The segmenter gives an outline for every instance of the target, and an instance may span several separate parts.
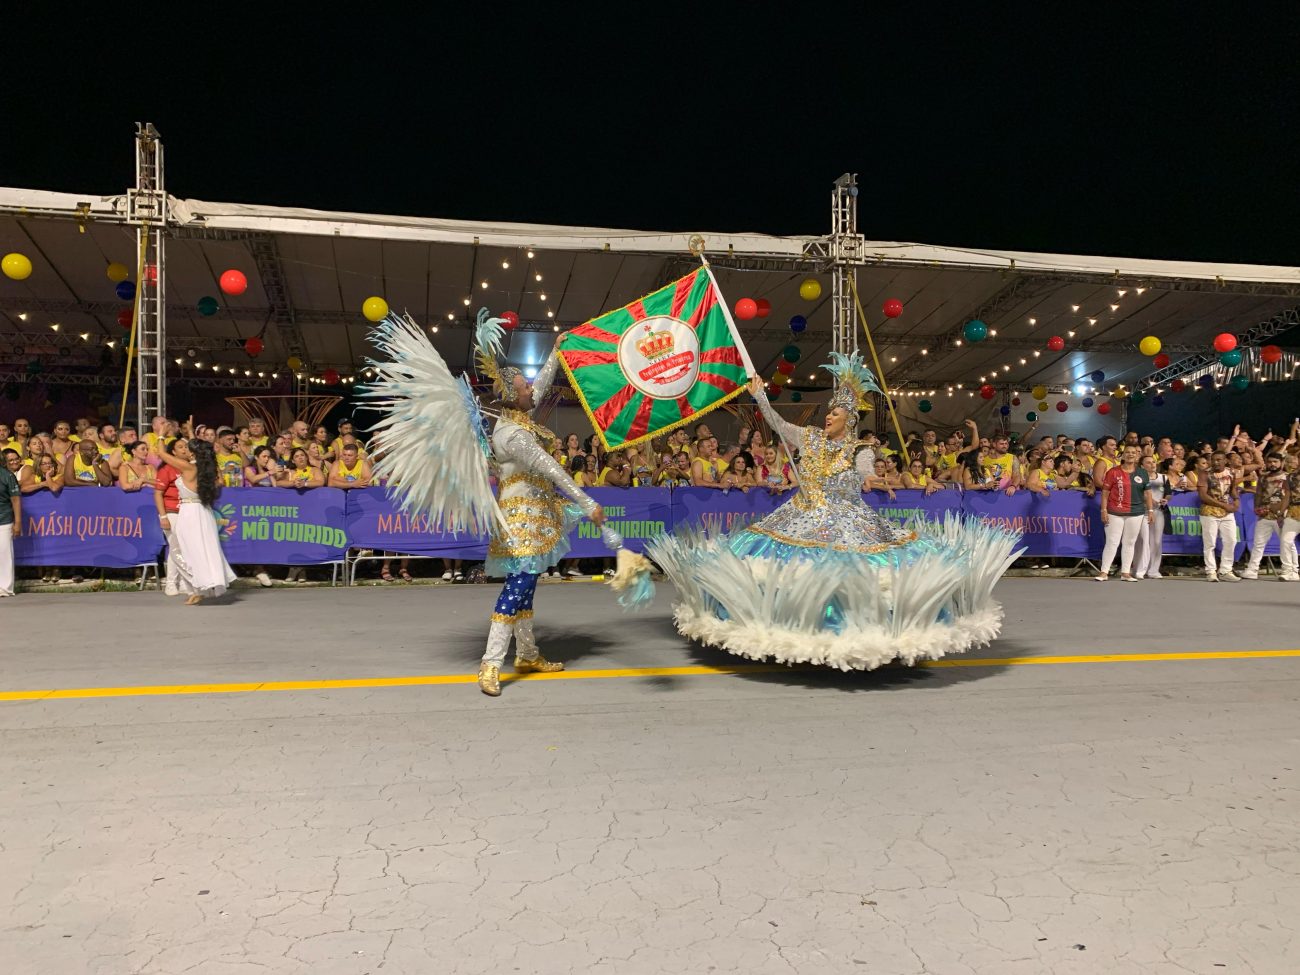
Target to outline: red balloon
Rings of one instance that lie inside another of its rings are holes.
[[[788,376],[794,372],[795,367],[795,363],[790,362],[783,359],[777,364],[777,370],[780,374]]]
[[[1110,414],[1111,410],[1111,406],[1109,402],[1103,402],[1097,406],[1097,412],[1102,415]]]
[[[264,349],[264,345],[263,340],[255,336],[245,340],[244,345],[246,353],[251,357],[255,357],[261,354]]]
[[[1062,351],[1065,346],[1065,340],[1060,336],[1052,336],[1047,343],[1047,347],[1050,351],[1057,352]]]
[[[1161,353],[1154,357],[1153,362],[1154,367],[1158,369],[1166,368],[1171,362],[1170,358],[1167,354]]]
[[[781,387],[775,383],[767,383],[766,390],[769,398],[774,399],[778,397],[781,391]]]
[[[986,384],[981,386],[979,391],[982,398],[986,400],[992,399],[996,395],[996,391],[995,387],[989,384]]]
[[[1015,406],[1019,406],[1021,403],[1021,397],[1014,397],[1011,401],[1011,405]]]
[[[759,318],[764,318],[768,317],[771,311],[771,304],[769,300],[765,299],[758,299],[756,302],[756,313]]]
[[[1180,393],[1187,387],[1184,381],[1180,379],[1174,379],[1171,384],[1171,390],[1175,393]]]
[[[735,309],[735,318],[742,320],[750,320],[757,316],[758,308],[756,301],[750,298],[741,298],[736,302]]]
[[[1283,351],[1279,346],[1273,345],[1266,345],[1260,351],[1260,357],[1263,362],[1267,364],[1273,364],[1278,362],[1282,359]]]
[[[338,372],[332,368],[324,371],[322,378],[327,385],[335,385],[339,382],[340,376]]]
[[[1216,336],[1213,343],[1215,350],[1221,353],[1232,351],[1237,345],[1237,339],[1233,334],[1224,332]]]
[[[247,278],[241,271],[230,269],[222,273],[219,280],[219,286],[224,293],[231,295],[239,295],[245,292],[247,288]]]
[[[1055,407],[1057,411],[1063,413],[1067,411],[1069,407],[1067,401],[1058,401]]]
[[[903,303],[899,300],[895,298],[890,298],[884,302],[882,309],[885,316],[889,318],[895,318],[900,316],[903,311]]]
[[[499,316],[503,321],[503,327],[509,330],[515,329],[519,323],[519,317],[517,313],[513,311],[505,311]]]
[[[116,317],[117,324],[124,329],[131,329],[133,318],[133,310],[129,308],[123,308],[118,311]]]

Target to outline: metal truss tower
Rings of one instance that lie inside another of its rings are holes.
[[[856,285],[856,268],[863,263],[865,255],[865,240],[857,231],[857,206],[858,190],[856,174],[846,173],[834,181],[831,202],[831,233],[827,242],[832,274],[832,349],[847,355],[857,351],[858,347],[853,291],[850,285],[850,275]]]
[[[137,123],[136,140],[136,185],[127,192],[127,222],[137,227],[137,333],[137,423],[141,430],[147,429],[153,417],[166,413],[165,232],[168,215],[164,177],[163,150],[160,135],[151,123]]]

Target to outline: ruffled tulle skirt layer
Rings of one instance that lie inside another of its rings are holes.
[[[1018,535],[950,514],[943,522],[914,521],[899,537],[909,539],[866,553],[782,541],[755,530],[716,537],[695,529],[656,539],[646,551],[675,585],[679,600],[674,607],[677,628],[687,637],[749,659],[825,665],[844,670],[871,670],[896,659],[909,664],[989,644],[1000,632],[1002,609],[992,598],[993,588],[1017,556]]]

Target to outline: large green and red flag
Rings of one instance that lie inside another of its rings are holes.
[[[703,267],[620,309],[603,314],[564,334],[558,342],[560,361],[606,450],[638,444],[689,422],[740,395],[753,368],[708,267]]]

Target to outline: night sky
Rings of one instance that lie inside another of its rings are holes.
[[[151,46],[147,16],[134,45],[124,16],[97,24],[25,11],[23,43],[7,44],[4,134],[0,138],[0,185],[108,194],[131,182],[133,122],[154,121],[166,145],[169,192],[201,199],[427,216],[651,229],[825,233],[830,183],[846,169],[861,174],[860,229],[870,238],[972,246],[1215,261],[1300,264],[1300,138],[1297,134],[1297,18],[1246,21],[1228,6],[1199,22],[1185,5],[1116,21],[1095,6],[1077,8],[1087,22],[1069,22],[1060,11],[1008,16],[989,4],[954,14],[814,16],[811,5],[643,6],[633,22],[614,5],[525,13],[484,4],[465,14],[404,21],[352,6],[345,17],[292,17],[205,7],[205,20],[164,25]]]

